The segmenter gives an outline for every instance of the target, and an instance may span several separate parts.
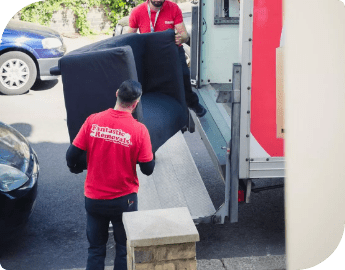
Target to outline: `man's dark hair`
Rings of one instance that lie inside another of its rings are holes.
[[[142,94],[142,87],[140,83],[136,81],[129,79],[131,80],[127,80],[122,83],[119,88],[118,97],[120,100],[120,102],[129,104],[132,103],[139,98]]]

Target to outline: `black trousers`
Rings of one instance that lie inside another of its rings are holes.
[[[126,239],[127,241],[125,230],[122,221],[122,216],[123,212],[138,211],[138,201],[136,192],[128,195],[111,200],[98,200],[90,199],[85,197],[85,206],[87,214],[87,238],[89,242],[87,266],[85,270],[104,270],[106,253],[106,244],[108,240],[108,236],[109,222],[112,221],[114,238],[116,245],[116,255],[114,265],[114,270],[127,270],[127,260]]]
[[[179,46],[178,49],[179,54],[179,58],[181,62],[183,70],[183,77],[185,93],[186,101],[188,107],[191,108],[196,107],[199,103],[199,99],[196,93],[194,92],[193,92],[190,80],[190,71],[186,62],[185,53],[183,46]]]

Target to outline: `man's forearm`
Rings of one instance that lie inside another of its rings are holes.
[[[188,42],[189,37],[187,31],[183,22],[182,23],[175,25],[175,43],[178,45]]]
[[[141,172],[148,176],[152,174],[155,166],[155,160],[153,159],[152,161],[144,163],[139,163],[140,168]]]
[[[129,27],[127,33],[137,33],[138,28],[137,30],[137,28],[133,28]]]
[[[78,163],[80,163],[80,159],[82,156],[84,152],[82,149],[80,149],[72,144],[71,144],[68,149],[66,153],[66,157],[67,165],[73,173],[78,173],[82,172],[84,168],[79,168]]]

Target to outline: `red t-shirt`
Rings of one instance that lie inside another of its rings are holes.
[[[183,22],[182,12],[176,3],[166,0],[163,4],[158,15],[156,25],[154,25],[157,12],[151,9],[151,20],[154,27],[154,32],[158,32],[163,31],[170,29],[174,29],[175,25],[179,24]],[[151,33],[151,25],[149,19],[148,7],[149,3],[147,2],[141,4],[134,8],[131,12],[129,19],[129,27],[134,28],[139,28],[140,33]]]
[[[139,184],[136,171],[136,166],[137,162],[150,162],[153,158],[152,148],[149,134],[147,128],[141,123],[134,119],[130,113],[119,111],[112,109],[111,109],[89,116],[86,120],[73,142],[76,147],[87,151],[87,161],[88,167],[85,185],[85,196],[92,199],[112,199],[130,194],[138,192]]]

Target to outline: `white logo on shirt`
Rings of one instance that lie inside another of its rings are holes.
[[[174,24],[174,21],[165,21],[165,24]]]
[[[111,142],[120,144],[124,146],[128,147],[133,144],[132,143],[130,139],[131,139],[131,135],[127,133],[126,133],[120,129],[112,129],[108,127],[101,127],[96,124],[93,124],[92,126],[90,135],[91,137],[100,138]]]

